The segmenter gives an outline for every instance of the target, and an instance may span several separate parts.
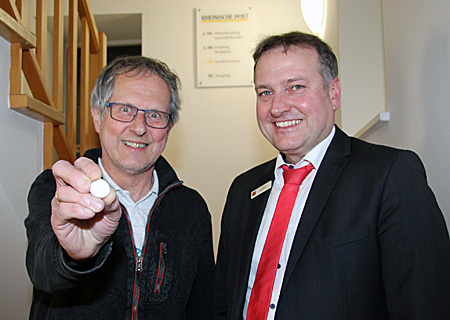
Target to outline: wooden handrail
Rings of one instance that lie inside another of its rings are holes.
[[[35,98],[48,105],[54,107],[52,99],[47,87],[45,80],[44,75],[41,68],[35,55],[33,51],[27,50],[23,50],[23,60],[22,69],[24,73],[26,79]]]
[[[36,47],[36,37],[26,28],[19,22],[11,16],[8,12],[3,9],[3,2],[10,3],[10,1],[1,0],[0,5],[0,35],[5,39],[11,43],[18,43],[22,49],[30,49]]]
[[[0,0],[0,6],[15,20],[22,24],[20,12],[17,7],[13,0]]]
[[[91,53],[98,53],[100,50],[99,34],[98,31],[88,0],[78,0],[79,5],[78,7],[80,19],[85,18],[88,25],[88,27],[90,38],[90,48]]]
[[[0,0],[0,35],[11,43],[10,100],[10,108],[43,122],[45,127],[43,133],[44,167],[49,168],[54,163],[53,152],[54,147],[59,158],[73,162],[77,154],[77,140],[80,140],[80,151],[99,146],[98,138],[94,130],[90,113],[89,96],[97,76],[106,62],[106,35],[98,31],[91,8],[89,0],[69,0],[69,30],[67,66],[67,102],[63,98],[63,72],[64,50],[63,0],[53,0],[54,10],[53,55],[53,72],[52,95],[48,89],[47,78],[47,12],[48,0],[36,0],[36,37],[23,24],[21,15],[26,0]],[[77,65],[81,65],[80,92],[80,131],[77,139]],[[81,49],[82,55],[80,63],[77,59],[78,35],[78,16],[82,22]],[[22,71],[31,91],[32,97],[22,92]]]
[[[35,119],[44,122],[51,122],[55,125],[63,125],[65,122],[65,115],[54,108],[47,105],[39,100],[24,94],[18,95],[10,95],[11,109],[18,111]]]

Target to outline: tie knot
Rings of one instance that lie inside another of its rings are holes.
[[[288,165],[283,165],[283,175],[285,183],[285,184],[289,184],[300,185],[306,177],[312,170],[314,168],[312,164],[307,164],[309,165],[296,169],[289,169]]]

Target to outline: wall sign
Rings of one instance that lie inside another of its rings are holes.
[[[254,18],[251,6],[229,6],[223,7],[200,8],[196,9],[197,41],[197,87],[249,86],[253,86],[253,61],[251,57],[253,42],[255,38],[254,33]]]

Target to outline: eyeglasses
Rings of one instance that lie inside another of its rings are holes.
[[[154,110],[148,110],[140,109],[134,106],[128,104],[118,103],[105,103],[106,107],[110,107],[110,112],[111,118],[117,121],[124,122],[132,122],[135,118],[139,110],[140,111],[144,112],[144,117],[146,125],[153,128],[162,129],[166,128],[173,117],[173,115],[162,111]]]

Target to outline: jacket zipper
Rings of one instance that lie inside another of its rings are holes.
[[[122,209],[125,214],[126,219],[128,224],[132,244],[133,252],[135,259],[135,265],[136,263],[135,272],[135,277],[134,284],[133,293],[132,312],[131,319],[138,319],[137,310],[139,296],[140,288],[140,272],[142,268],[142,255],[136,253],[136,250],[134,242],[134,233],[131,225],[130,218],[128,212],[124,206],[120,204]]]
[[[135,281],[134,290],[133,306],[132,318],[133,320],[134,314],[136,320],[138,319],[138,312],[137,312],[140,290],[140,280],[142,268],[142,262],[143,258],[140,254],[136,256]]]
[[[143,262],[147,240],[150,222],[153,212],[159,202],[168,191],[174,187],[181,185],[183,181],[178,181],[171,184],[164,189],[156,200],[150,212],[147,223],[147,233],[143,248],[142,253],[137,255],[135,246],[134,241],[134,235],[127,210],[121,205],[122,209],[125,213],[129,228],[131,237],[136,266],[135,271],[134,296],[133,298],[132,309],[132,313],[131,320],[138,320],[138,309],[140,290],[140,280],[141,274],[143,267]]]

